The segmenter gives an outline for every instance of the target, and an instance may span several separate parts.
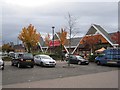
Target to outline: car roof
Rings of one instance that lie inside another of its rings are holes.
[[[16,54],[23,54],[23,52],[16,52]]]
[[[83,56],[77,55],[71,55],[69,56],[81,57]]]
[[[41,54],[37,55],[34,56],[48,56],[51,57],[49,55]]]
[[[75,55],[71,54],[70,56],[81,56],[79,55]]]

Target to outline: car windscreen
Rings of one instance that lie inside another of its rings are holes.
[[[20,57],[24,54],[16,53],[15,56],[16,60],[18,58],[22,58]]]
[[[99,54],[98,57],[102,57],[106,55],[104,54]]]
[[[51,59],[51,57],[47,56],[40,56],[42,60],[43,59]]]
[[[25,58],[33,58],[33,55],[29,53],[26,53],[25,55],[24,53],[22,57]]]

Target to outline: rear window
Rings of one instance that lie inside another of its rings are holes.
[[[80,56],[76,56],[78,60],[79,59],[84,59]]]
[[[16,59],[21,57],[23,54],[17,53],[19,54],[15,54],[15,57]]]
[[[72,55],[70,55],[71,60],[72,59],[76,59],[76,56]]]

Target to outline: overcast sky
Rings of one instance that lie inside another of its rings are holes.
[[[78,19],[77,27],[80,29],[76,30],[80,33],[77,33],[76,37],[85,35],[89,28],[90,28],[91,24],[98,24],[102,26],[107,32],[114,32],[118,30],[118,2],[107,2],[109,1],[103,2],[104,1],[98,2],[93,2],[95,1],[87,2],[88,1],[82,2],[76,0],[72,1],[65,0],[67,1],[65,1],[43,0],[4,0],[2,1],[1,2],[2,8],[0,11],[0,22],[2,25],[2,27],[0,28],[2,32],[2,40],[4,43],[11,42],[17,42],[17,38],[23,27],[27,27],[29,24],[33,24],[37,30],[37,31],[41,33],[42,36],[44,36],[48,33],[52,34],[52,26],[55,26],[55,32],[61,31],[60,30],[60,28],[67,26],[67,22],[66,18],[68,14],[68,12],[74,17]],[[113,1],[115,0],[111,0]]]

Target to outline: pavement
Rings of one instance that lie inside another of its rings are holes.
[[[20,83],[14,84],[4,85],[3,88],[118,88],[118,70],[116,70],[114,71],[104,72],[92,74],[84,75],[77,76],[67,77],[64,78],[60,77],[56,79],[43,80],[26,83]]]

